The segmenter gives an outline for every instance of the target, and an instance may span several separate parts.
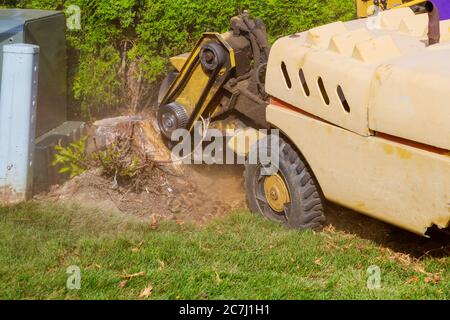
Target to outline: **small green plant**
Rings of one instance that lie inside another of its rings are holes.
[[[86,149],[87,136],[77,141],[70,144],[69,146],[65,147],[58,145],[55,148],[56,152],[54,159],[52,163],[53,166],[60,166],[59,173],[63,174],[68,173],[70,174],[70,179],[80,175],[90,168],[90,163],[88,155]]]
[[[128,135],[122,136],[118,135],[111,144],[98,149],[94,138],[94,143],[97,150],[91,153],[87,152],[86,146],[88,137],[84,137],[78,141],[72,143],[66,147],[59,145],[55,147],[56,153],[52,165],[60,167],[59,171],[62,175],[67,173],[73,178],[80,175],[86,171],[93,168],[97,168],[101,169],[101,175],[108,179],[114,180],[114,185],[128,188],[138,192],[143,190],[147,184],[152,179],[154,172],[153,170],[155,165],[141,149],[133,147],[133,130]]]
[[[99,161],[105,176],[121,180],[121,181],[135,178],[139,174],[139,170],[144,165],[139,157],[133,153],[127,142],[122,144],[119,140],[104,149],[96,153],[95,156]]]

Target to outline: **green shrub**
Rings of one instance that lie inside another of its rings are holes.
[[[77,5],[81,8],[82,30],[67,32],[70,46],[69,68],[71,95],[78,111],[88,117],[107,112],[130,101],[130,95],[136,95],[136,81],[140,74],[145,80],[146,90],[139,90],[139,101],[150,98],[151,88],[166,72],[168,57],[188,51],[204,31],[227,31],[230,18],[245,9],[264,20],[268,27],[271,42],[281,36],[310,28],[317,25],[339,20],[347,20],[354,17],[354,9],[353,0],[210,0],[206,1],[202,0],[8,0],[3,5],[13,7],[49,9],[64,9],[73,4]]]
[[[55,148],[56,153],[54,159],[52,163],[53,166],[59,166],[59,173],[63,174],[68,173],[71,179],[80,175],[90,168],[91,165],[90,160],[86,151],[86,147],[87,137],[84,137],[78,141],[71,143],[69,146],[65,147],[58,145]]]
[[[150,160],[145,151],[140,148],[135,148],[133,144],[134,135],[124,137],[118,134],[112,143],[98,150],[95,140],[92,140],[96,149],[94,152],[87,152],[88,138],[87,136],[66,146],[57,145],[55,148],[55,153],[52,165],[58,167],[60,174],[67,174],[71,178],[78,176],[91,169],[99,168],[103,177],[113,180],[117,186],[126,186],[131,190],[138,192],[142,192],[154,176],[155,169],[158,165]]]

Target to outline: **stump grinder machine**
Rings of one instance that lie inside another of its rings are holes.
[[[172,58],[171,62],[176,70],[168,75],[161,88],[158,121],[163,136],[169,141],[174,130],[182,128],[192,131],[195,121],[210,118],[209,125],[233,125],[246,128],[269,128],[269,134],[259,140],[268,139],[276,130],[280,132],[277,173],[264,174],[265,162],[246,164],[244,176],[249,208],[274,221],[296,228],[320,228],[325,220],[325,199],[424,236],[430,227],[448,230],[450,218],[450,41],[450,0],[415,1],[371,1],[357,0],[358,15],[365,16],[369,5],[376,8],[374,17],[332,23],[280,38],[269,48],[265,25],[259,20],[251,19],[248,13],[232,18],[230,30],[224,34],[205,33],[191,53]]]
[[[265,91],[265,74],[270,50],[265,26],[261,20],[252,20],[247,13],[231,18],[230,31],[222,34],[214,33],[205,33],[195,46],[192,52],[174,57],[170,59],[175,71],[171,72],[162,83],[158,98],[160,106],[158,116],[158,124],[165,139],[170,141],[173,131],[182,128],[192,131],[194,125],[201,117],[223,125],[223,120],[236,119],[227,122],[227,126],[234,126],[235,121],[244,122],[253,127],[266,127],[265,109],[268,104],[268,96]]]

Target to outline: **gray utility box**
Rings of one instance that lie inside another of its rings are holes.
[[[3,45],[18,43],[24,43],[38,45],[40,48],[40,55],[38,89],[38,98],[36,120],[36,138],[59,126],[66,121],[67,115],[67,83],[66,40],[65,36],[66,24],[66,20],[64,12],[36,10],[10,9],[0,9],[0,80],[1,82],[2,55]]]

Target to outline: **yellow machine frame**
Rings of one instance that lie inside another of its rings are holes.
[[[374,12],[374,8],[373,1],[371,0],[356,0],[355,3],[357,15],[358,18],[362,18],[367,17],[373,14]],[[425,0],[388,0],[387,3],[387,8],[384,8],[384,10],[396,8],[400,8],[407,7],[419,4],[425,2]]]
[[[217,41],[228,51],[229,57],[228,63],[223,66],[219,72],[219,75],[222,75],[233,70],[236,66],[234,51],[232,47],[225,41],[219,33],[204,33],[202,38],[198,42],[189,56],[183,55],[171,59],[172,64],[179,70],[179,74],[171,86],[163,99],[162,104],[164,104],[176,95],[175,101],[183,105],[188,111],[190,118],[188,130],[192,130],[195,121],[209,112],[206,116],[212,116],[215,109],[212,105],[215,96],[222,87],[222,83],[215,82],[210,89],[206,97],[201,104],[201,106],[198,106],[199,101],[210,79],[210,75],[203,70],[198,60],[201,49],[204,44],[211,41]],[[183,80],[186,83],[182,84]]]

